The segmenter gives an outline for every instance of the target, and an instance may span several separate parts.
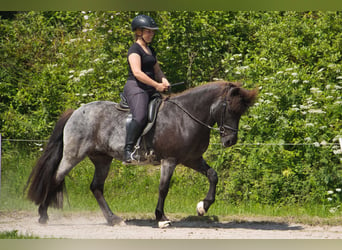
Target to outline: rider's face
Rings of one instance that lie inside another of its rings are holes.
[[[155,32],[154,30],[144,29],[143,30],[142,35],[145,41],[148,43],[152,42]]]

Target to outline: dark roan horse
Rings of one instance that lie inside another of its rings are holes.
[[[170,181],[176,166],[181,164],[194,170],[206,176],[210,184],[208,192],[205,198],[197,204],[197,213],[201,216],[205,214],[214,201],[218,179],[216,171],[209,166],[202,156],[209,146],[210,132],[213,129],[219,130],[222,144],[225,148],[236,144],[240,117],[255,101],[257,94],[257,89],[249,90],[242,88],[240,84],[222,81],[217,81],[187,90],[181,93],[168,96],[164,96],[153,128],[143,137],[141,143],[149,146],[139,148],[139,155],[149,155],[152,149],[154,158],[153,163],[157,162],[161,163],[161,172],[159,188],[159,198],[155,212],[156,220],[166,226],[170,223],[164,212],[164,204],[169,188]],[[107,101],[96,101],[84,105],[76,110],[70,110],[64,113],[56,124],[51,136],[42,155],[38,160],[28,180],[28,198],[39,206],[39,222],[43,224],[47,222],[48,218],[47,210],[50,205],[61,209],[63,205],[63,192],[65,188],[65,176],[81,161],[87,156],[95,166],[94,177],[90,187],[109,225],[124,224],[123,219],[112,213],[103,195],[104,186],[113,158],[122,160],[126,129],[126,120],[129,113],[116,109],[116,103]],[[150,162],[142,158],[142,164]]]

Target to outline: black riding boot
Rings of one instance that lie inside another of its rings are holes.
[[[133,119],[131,121],[127,123],[126,128],[126,141],[124,149],[124,162],[127,163],[131,163],[134,161],[136,161],[137,160],[133,158],[132,152],[134,151],[134,147],[143,129],[143,125],[142,127],[138,122]]]

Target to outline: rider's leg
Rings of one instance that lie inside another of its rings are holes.
[[[135,160],[132,155],[133,150],[134,152],[134,147],[144,128],[146,124],[147,120],[147,111],[149,100],[149,94],[145,92],[141,92],[139,93],[135,93],[134,95],[130,95],[126,96],[129,104],[132,115],[132,120],[127,123],[126,132],[126,141],[124,149],[124,160],[126,163],[130,163]]]
[[[133,119],[127,123],[126,128],[126,140],[124,150],[124,162],[129,163],[136,160],[133,157],[133,155],[134,147],[144,127],[135,120]]]

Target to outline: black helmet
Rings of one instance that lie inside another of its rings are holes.
[[[132,29],[132,31],[134,31],[138,28],[143,28],[153,30],[157,30],[159,29],[156,23],[151,17],[144,15],[137,15],[133,20],[131,25]]]

